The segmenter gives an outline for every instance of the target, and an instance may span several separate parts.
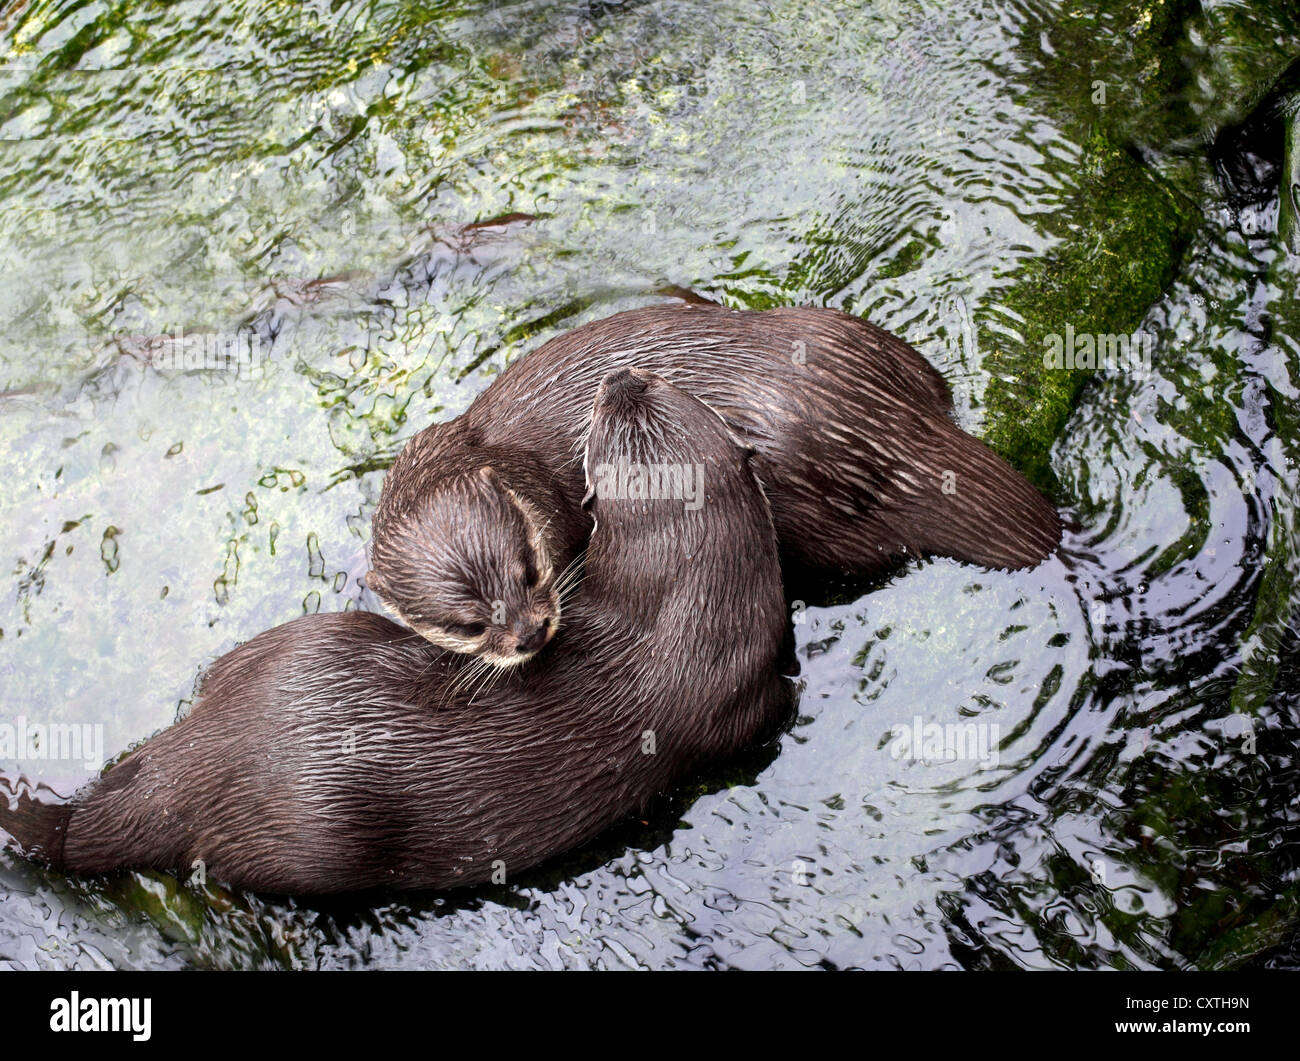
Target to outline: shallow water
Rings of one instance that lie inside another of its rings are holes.
[[[436,4],[420,17],[397,5],[18,5],[0,16],[0,392],[0,446],[9,456],[0,519],[0,719],[99,724],[106,758],[167,725],[188,706],[201,668],[256,632],[309,611],[376,606],[356,582],[384,469],[411,433],[460,411],[511,358],[582,322],[650,301],[669,283],[736,305],[827,304],[866,316],[912,342],[950,379],[963,427],[986,426],[984,336],[1017,326],[1003,299],[1029,264],[1069,238],[1052,225],[1081,179],[1082,144],[1062,116],[1087,107],[1054,78],[1056,3],[696,3]],[[1147,126],[1142,163],[1195,197],[1202,214],[1172,284],[1141,325],[1156,338],[1150,376],[1102,371],[1085,388],[1050,458],[1071,528],[1062,554],[1033,572],[992,573],[943,559],[908,565],[858,599],[808,610],[797,630],[803,691],[798,721],[781,741],[590,847],[498,889],[317,904],[270,902],[145,875],[78,883],[0,854],[0,965],[27,967],[1183,967],[1261,961],[1296,937],[1297,675],[1291,615],[1296,596],[1295,268],[1272,236],[1269,209],[1242,218],[1225,201],[1200,150]],[[251,361],[239,371],[168,369],[154,339],[180,330],[237,341]],[[896,757],[893,729],[963,722],[989,743],[975,757]],[[94,773],[85,761],[7,760],[0,766],[69,793]],[[1115,21],[1105,4],[1090,14],[1103,40]],[[510,214],[534,215],[482,230],[464,226]]]

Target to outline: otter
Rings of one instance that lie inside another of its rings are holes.
[[[425,427],[404,447],[387,476],[374,517],[367,584],[393,613],[433,643],[503,668],[533,657],[559,629],[567,579],[591,529],[581,507],[584,485],[580,456],[590,400],[602,376],[621,367],[638,364],[707,402],[742,441],[756,449],[755,465],[771,504],[788,585],[878,574],[900,558],[939,554],[995,568],[1034,567],[1059,544],[1062,526],[1055,510],[1022,476],[952,421],[952,397],[941,375],[907,343],[856,317],[832,309],[798,308],[744,311],[698,302],[661,304],[617,314],[559,336],[508,367],[459,418]]]
[[[586,508],[594,522],[582,585],[549,652],[474,690],[474,661],[439,648],[381,615],[365,612],[308,615],[258,635],[213,664],[190,715],[144,743],[67,804],[0,800],[0,823],[27,853],[81,875],[137,866],[187,871],[197,863],[230,885],[273,894],[308,895],[389,887],[445,890],[516,872],[587,841],[699,767],[777,733],[793,707],[792,683],[780,673],[779,660],[787,627],[776,542],[768,504],[751,466],[752,452],[738,445],[715,412],[653,374],[625,369],[605,378],[595,394],[585,457],[592,474]],[[622,464],[701,469],[702,505],[639,491],[608,491],[598,470]]]

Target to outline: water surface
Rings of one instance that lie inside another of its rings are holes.
[[[1057,78],[1053,34],[1067,12],[1056,2],[664,3],[379,4],[12,4],[0,19],[0,443],[11,469],[0,487],[0,717],[101,724],[109,757],[174,721],[205,665],[257,632],[306,612],[377,606],[357,582],[384,469],[415,430],[458,413],[513,358],[574,325],[655,300],[673,283],[735,306],[826,304],[868,317],[916,345],[949,379],[964,428],[986,427],[984,335],[1018,327],[1005,300],[1027,266],[1068,242],[1068,204],[1081,183],[1086,100]],[[1049,459],[1071,527],[1063,554],[1033,572],[989,572],[944,559],[908,564],[861,597],[809,608],[797,631],[803,690],[798,721],[781,740],[586,849],[501,887],[456,895],[276,903],[145,875],[79,883],[0,855],[0,965],[16,967],[559,967],[1172,968],[1260,960],[1295,935],[1297,675],[1294,654],[1297,347],[1287,327],[1297,274],[1263,218],[1232,210],[1195,140],[1150,128],[1141,163],[1195,199],[1199,225],[1168,289],[1140,325],[1156,339],[1150,376],[1100,371],[1084,390]],[[963,722],[994,738],[982,760],[895,757],[893,729]],[[167,368],[158,336],[214,334],[257,354],[241,371]],[[83,762],[0,762],[68,794],[93,774]],[[1084,15],[1124,47],[1109,5],[1091,4]]]

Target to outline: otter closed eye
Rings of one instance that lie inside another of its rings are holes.
[[[557,570],[549,555],[545,532],[554,519],[539,506],[506,485],[503,476],[477,456],[472,469],[440,481],[436,488],[411,499],[403,514],[403,532],[376,538],[372,546],[372,567],[402,570],[401,578],[374,578],[373,590],[396,615],[429,641],[449,651],[471,655],[492,666],[502,668],[517,666],[544,648],[558,627],[565,597],[576,586],[577,574],[572,566]]]

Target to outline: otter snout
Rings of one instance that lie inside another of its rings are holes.
[[[550,638],[553,625],[550,619],[545,619],[533,624],[518,624],[513,629],[516,639],[516,652],[520,655],[531,655],[542,648]]]

